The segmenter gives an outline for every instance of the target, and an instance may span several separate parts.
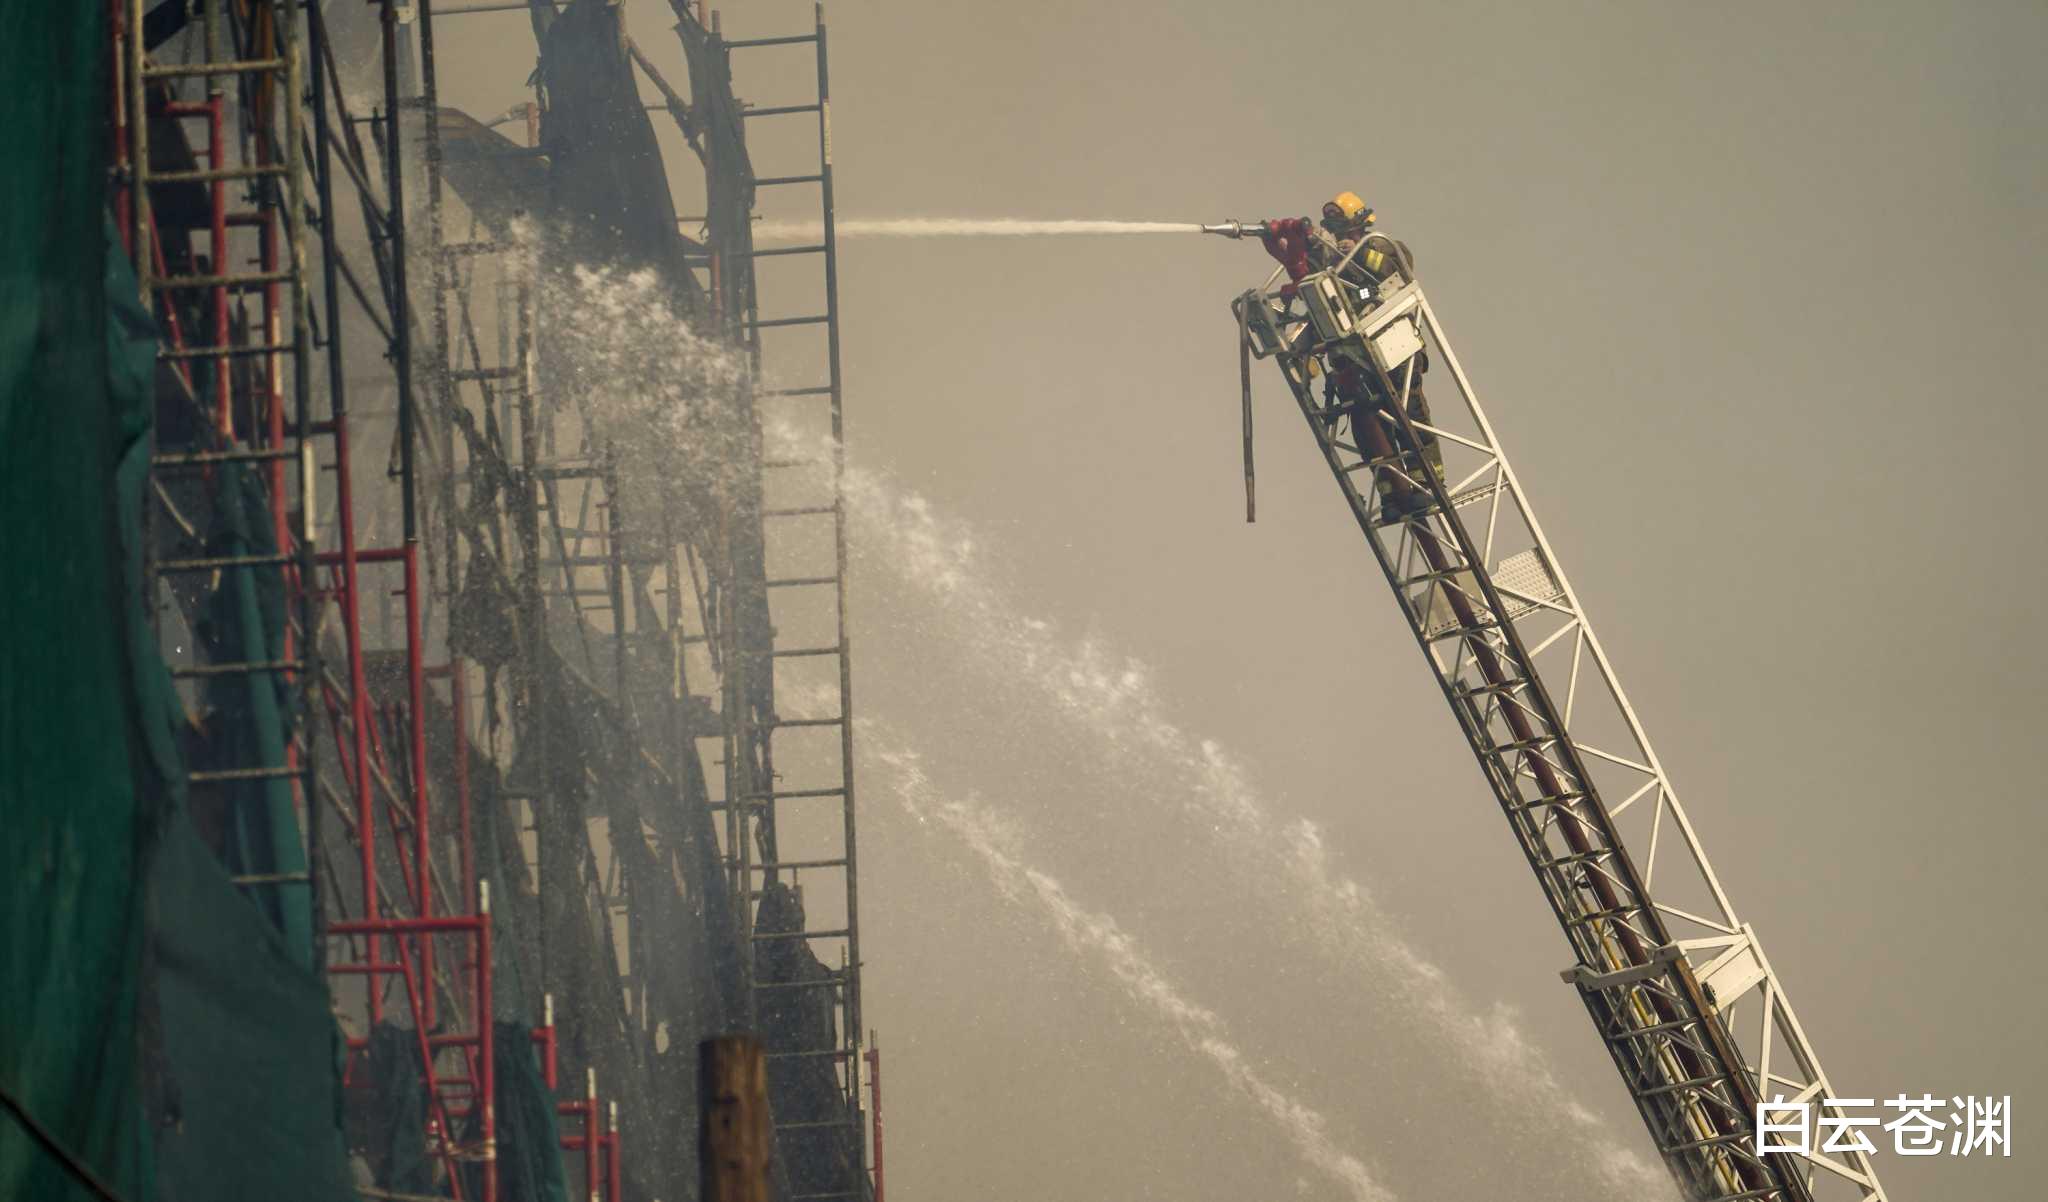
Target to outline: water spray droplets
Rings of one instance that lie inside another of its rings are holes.
[[[1537,1147],[1555,1147],[1559,1166],[1596,1164],[1608,1197],[1639,1199],[1668,1197],[1668,1179],[1657,1167],[1616,1145],[1604,1126],[1565,1089],[1506,1006],[1476,1007],[1454,987],[1443,970],[1407,941],[1367,888],[1333,868],[1320,830],[1303,820],[1283,821],[1271,815],[1243,767],[1219,741],[1190,734],[1171,719],[1146,667],[1092,639],[1064,642],[1052,623],[1018,613],[977,560],[973,540],[953,523],[942,521],[922,499],[900,493],[878,472],[849,466],[846,502],[859,552],[940,606],[945,617],[972,636],[960,640],[962,656],[1005,685],[1035,689],[1050,710],[1076,726],[1075,737],[1099,740],[1107,757],[1129,772],[1127,782],[1146,781],[1157,799],[1176,802],[1230,850],[1227,858],[1244,888],[1264,894],[1288,919],[1307,949],[1342,967],[1351,981],[1369,988],[1378,1004],[1424,1030],[1446,1054],[1445,1068],[1485,1085],[1490,1108],[1504,1128],[1524,1122],[1531,1113],[1565,1117],[1567,1130],[1536,1135]]]
[[[940,799],[916,755],[891,742],[876,722],[860,723],[871,757],[892,771],[892,793],[921,826],[934,818],[980,858],[997,890],[1013,904],[1036,906],[1070,950],[1107,968],[1127,996],[1169,1024],[1184,1045],[1204,1058],[1276,1125],[1302,1159],[1346,1188],[1355,1202],[1395,1202],[1395,1194],[1378,1182],[1363,1161],[1332,1143],[1324,1115],[1268,1082],[1230,1039],[1221,1016],[1191,1000],[1152,962],[1134,938],[1110,916],[1078,905],[1059,880],[1022,860],[1019,833],[1006,819],[974,800]]]

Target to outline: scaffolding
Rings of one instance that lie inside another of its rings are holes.
[[[203,0],[175,11],[113,0],[115,218],[162,338],[146,532],[152,613],[191,719],[193,807],[218,810],[225,853],[254,813],[272,837],[265,857],[227,855],[236,881],[329,978],[345,1036],[351,1146],[402,1097],[418,1103],[421,1128],[396,1140],[426,1164],[401,1180],[398,1151],[365,1154],[379,1190],[499,1199],[505,1140],[537,1138],[532,1119],[508,1134],[506,1066],[527,1053],[544,1088],[582,1087],[546,1105],[547,1136],[589,1200],[683,1192],[694,1173],[694,1033],[759,1025],[769,1045],[783,1190],[790,1198],[863,1197],[866,1178],[838,311],[824,22],[789,38],[724,39],[717,16],[676,4],[688,98],[622,32],[610,4],[442,5],[444,17],[526,8],[541,52],[533,100],[486,125],[439,103],[435,4],[301,5],[289,0]],[[619,431],[576,399],[559,366],[573,328],[552,251],[524,219],[546,208],[548,175],[577,154],[632,158],[598,139],[578,144],[576,106],[624,84],[636,118],[666,112],[704,162],[702,236],[684,235],[664,180],[631,201],[664,213],[678,250],[666,291],[684,321],[745,365],[722,402],[741,437],[711,444],[703,479],[650,488]],[[783,44],[815,51],[816,100],[749,108],[732,95],[733,53]],[[755,250],[750,234],[756,189],[816,186],[824,236],[813,246]],[[755,177],[746,144],[751,119],[813,115],[818,164],[800,175]],[[755,260],[810,255],[820,267],[810,314],[762,317]],[[816,326],[827,338],[823,382],[767,387],[783,358],[763,331]],[[233,592],[251,626],[227,640],[214,608]],[[816,437],[799,457],[771,450],[793,423]],[[829,822],[791,818],[800,805],[837,805]]]
[[[337,1007],[364,1024],[348,1037],[347,1083],[360,1090],[372,1034],[395,1003],[408,1019],[429,1115],[423,1138],[455,1196],[463,1196],[463,1164],[477,1164],[475,1192],[496,1198],[490,894],[473,855],[471,801],[460,772],[452,796],[428,784],[430,677],[447,681],[445,736],[459,765],[467,756],[460,666],[428,663],[421,576],[401,157],[385,153],[381,173],[364,150],[340,86],[319,7],[278,0],[211,0],[196,7],[197,29],[163,31],[170,62],[145,42],[153,19],[140,0],[125,0],[116,7],[116,209],[143,294],[164,331],[146,546],[153,614],[172,629],[177,679],[212,683],[231,677],[279,679],[278,711],[266,724],[265,685],[248,683],[245,710],[187,693],[221,727],[254,715],[258,760],[203,767],[189,774],[195,810],[214,789],[224,810],[268,804],[275,837],[306,840],[290,868],[235,877],[256,894],[296,889],[311,921],[309,957],[336,981]],[[399,538],[385,546],[361,545],[344,362],[341,288],[345,282],[366,323],[383,333],[397,397]],[[206,604],[235,583],[289,598],[289,618],[270,635],[278,655],[232,659],[200,637]],[[361,625],[363,582],[392,580],[405,618],[396,688],[372,689]],[[369,295],[339,243],[334,178],[337,146],[369,231],[381,296]],[[395,10],[384,5],[385,119],[369,123],[385,148],[398,144]],[[235,528],[237,497],[259,495],[268,529],[233,532],[253,547],[218,553],[219,530]],[[321,732],[333,739],[334,768],[321,772]],[[265,797],[247,787],[288,782],[289,797]],[[313,281],[322,284],[320,339],[314,339]],[[321,352],[329,369],[322,398],[312,371]],[[437,820],[451,837],[439,861],[432,837]],[[348,979],[360,980],[360,1004],[340,1000]],[[309,214],[320,270],[308,269]],[[328,668],[321,643],[332,638],[339,671]],[[453,814],[432,814],[437,791]]]
[[[848,636],[844,434],[827,24],[820,3],[810,32],[738,39],[711,36],[729,78],[733,54],[781,47],[812,52],[816,92],[810,101],[744,108],[742,120],[794,117],[816,122],[815,158],[789,174],[754,176],[754,188],[816,190],[818,242],[764,249],[713,226],[713,255],[747,253],[749,283],[737,325],[758,381],[772,337],[823,330],[822,380],[796,380],[754,392],[762,412],[784,435],[764,459],[762,527],[771,645],[750,653],[768,659],[770,691],[796,663],[824,664],[827,713],[798,716],[738,706],[734,741],[743,775],[728,778],[728,847],[735,879],[753,904],[739,908],[749,946],[748,977],[755,1014],[781,1009],[792,1017],[769,1027],[788,1034],[767,1052],[781,1150],[788,1162],[827,1160],[845,1166],[837,1184],[819,1180],[792,1195],[819,1200],[856,1197],[875,1187],[867,1177],[860,1075],[863,1058],[851,665]],[[818,265],[810,287],[795,289],[797,310],[763,317],[751,265],[765,258],[800,258]],[[794,805],[837,807],[837,825],[802,855],[785,853],[778,811]],[[803,905],[799,875],[821,876],[840,893],[841,918],[824,922]],[[802,1106],[790,1081],[828,1066],[839,1093],[831,1106]],[[807,752],[814,775],[791,788],[779,783],[776,763]],[[821,1022],[801,1022],[806,996],[823,993],[834,1012]],[[788,953],[799,948],[823,966],[836,951],[839,967],[817,973]],[[832,741],[826,748],[786,746],[816,733]],[[750,813],[759,826],[753,847],[740,828]],[[829,637],[784,637],[782,631],[816,631]],[[756,949],[775,945],[766,965]],[[822,424],[823,437],[801,437]]]

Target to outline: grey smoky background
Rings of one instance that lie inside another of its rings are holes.
[[[2046,11],[2036,4],[1013,4],[840,0],[829,8],[839,215],[1194,222],[1313,214],[1337,190],[1357,190],[1403,241],[1734,900],[1756,926],[1841,1094],[2012,1094],[2017,1118],[2012,1159],[1878,1158],[1894,1198],[2029,1199],[2045,1053],[2029,1026],[2044,985],[2041,787],[2043,549],[2035,482],[2041,413]],[[1326,1138],[1401,1199],[1635,1197],[1619,1159],[1653,1155],[1574,992],[1557,981],[1568,952],[1285,394],[1269,380],[1258,395],[1260,523],[1242,522],[1231,298],[1271,269],[1249,243],[1112,237],[846,239],[840,260],[850,456],[877,492],[854,526],[853,647],[860,743],[867,1014],[883,1049],[889,1185],[903,1199],[1343,1197],[1231,1080],[957,836],[901,802],[911,761],[931,800],[965,803],[1081,911],[1106,917],[1182,995],[1214,1015],[1260,1079],[1322,1115]],[[524,13],[471,16],[441,51],[443,103],[490,115],[524,99],[504,56],[531,50]],[[743,2],[722,13],[730,37],[801,26],[809,5]],[[757,170],[803,159],[808,126],[751,128]],[[802,48],[748,76],[788,82],[760,105],[807,101],[812,65]],[[672,54],[667,4],[627,0],[634,38]],[[1210,806],[1227,769],[1261,817],[1235,825]],[[688,149],[657,120],[681,210],[690,208]],[[799,376],[820,349],[785,334],[773,370]],[[811,197],[772,194],[768,221],[815,220]],[[763,315],[775,315],[779,267],[763,262]],[[1338,939],[1316,925],[1339,912],[1360,925]]]

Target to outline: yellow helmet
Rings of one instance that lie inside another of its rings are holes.
[[[1368,227],[1375,221],[1375,214],[1355,192],[1343,191],[1335,196],[1323,206],[1323,217],[1325,226]]]

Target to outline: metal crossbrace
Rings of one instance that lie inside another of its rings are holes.
[[[1839,1112],[1822,1101],[1835,1095],[1752,927],[1737,917],[1421,287],[1398,272],[1370,293],[1353,288],[1355,328],[1338,337],[1325,332],[1300,296],[1315,282],[1253,290],[1239,300],[1276,336],[1253,352],[1276,361],[1573,951],[1575,962],[1563,975],[1578,991],[1661,1155],[1688,1197],[1704,1202],[1886,1198],[1866,1152],[1758,1153],[1757,1105],[1776,1098],[1812,1102],[1823,1119]],[[1394,402],[1359,420],[1382,422],[1397,453],[1377,461],[1360,454],[1361,434],[1340,440],[1341,405],[1316,394],[1336,358],[1365,368],[1379,395]],[[1434,416],[1409,409],[1429,363]],[[1441,468],[1416,452],[1428,435],[1443,455]]]
[[[816,629],[815,619],[829,618],[835,636],[728,652],[774,673],[776,666],[828,660],[836,667],[837,707],[822,717],[768,717],[744,734],[762,740],[763,779],[736,781],[724,810],[740,837],[728,839],[737,896],[752,899],[776,881],[796,885],[799,870],[837,876],[843,885],[844,921],[807,915],[805,930],[774,933],[745,929],[746,944],[796,942],[822,959],[837,950],[843,966],[820,981],[762,982],[749,972],[750,991],[758,1000],[775,990],[824,990],[837,1013],[832,1046],[784,1049],[771,1057],[832,1061],[838,1070],[845,1114],[829,1121],[777,1125],[780,1131],[844,1130],[849,1174],[865,1188],[866,1149],[860,1135],[865,1119],[860,1093],[862,1027],[851,667],[846,623],[847,543],[844,495],[844,428],[827,33],[822,4],[816,7],[814,31],[792,36],[717,41],[731,65],[731,51],[773,46],[814,48],[817,100],[748,110],[750,116],[816,114],[816,168],[751,179],[756,188],[816,185],[823,238],[817,244],[761,251],[746,246],[744,271],[758,258],[789,255],[820,265],[822,296],[789,316],[761,317],[758,295],[749,288],[745,310],[733,323],[759,371],[765,337],[815,338],[818,328],[825,332],[826,381],[753,391],[755,401],[773,412],[815,419],[822,400],[829,423],[829,447],[822,453],[763,459],[765,489],[772,469],[777,492],[795,493],[798,480],[820,484],[830,500],[762,507],[761,518],[831,516],[832,559],[764,581],[775,603],[775,629]],[[814,859],[784,859],[775,853],[778,802],[801,798],[836,799],[841,815],[837,848],[819,848]],[[819,528],[802,522],[762,522],[768,561],[795,566],[821,536]],[[818,781],[826,757],[815,743],[779,745],[778,732],[837,731],[837,756],[828,778]],[[781,788],[774,782],[800,755],[814,766],[801,787]],[[748,817],[759,826],[759,856],[745,832]],[[729,722],[746,717],[733,710]]]

